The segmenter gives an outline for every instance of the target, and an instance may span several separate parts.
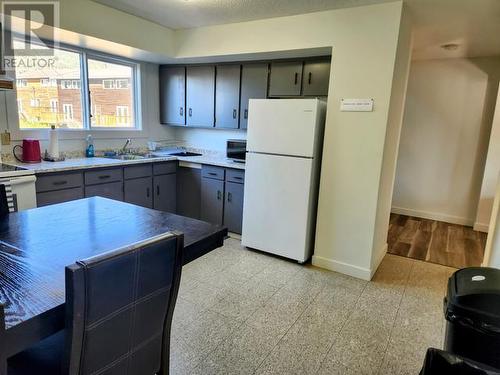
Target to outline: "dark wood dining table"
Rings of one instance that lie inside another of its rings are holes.
[[[0,303],[4,305],[5,327],[0,327],[0,335],[3,335],[3,358],[8,357],[25,349],[44,338],[59,331],[64,328],[65,304],[65,267],[72,264],[76,261],[119,248],[174,230],[184,233],[183,263],[185,264],[221,246],[227,234],[226,228],[189,218],[104,198],[94,197],[13,213],[0,220]]]

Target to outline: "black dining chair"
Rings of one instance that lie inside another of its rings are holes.
[[[183,233],[168,233],[147,241],[80,261],[66,268],[66,330],[44,340],[35,347],[20,353],[8,359],[8,375],[59,374],[153,375],[158,374],[164,375],[169,373],[169,356],[171,323],[180,280],[182,261]]]

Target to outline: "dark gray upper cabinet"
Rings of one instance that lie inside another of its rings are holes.
[[[217,65],[216,70],[215,101],[215,126],[218,128],[238,128],[239,118],[239,106],[240,84],[240,76],[241,68],[239,64],[237,65]]]
[[[244,189],[244,185],[240,183],[228,182],[226,180],[225,187],[224,217],[224,225],[228,227],[228,231],[239,234],[243,233],[242,232],[243,205]]]
[[[185,99],[186,77],[186,68],[183,66],[161,66],[159,71],[160,77],[160,121],[162,124],[177,125],[185,125],[186,121]]]
[[[188,66],[186,69],[186,103],[187,111],[186,124],[189,126],[204,127],[214,127],[214,100],[215,78],[215,66],[209,66]]]
[[[255,99],[266,98],[267,94],[268,72],[268,64],[246,64],[242,66],[241,79],[241,95],[240,118],[240,129],[247,129],[248,115],[248,107],[249,99]]]
[[[174,213],[176,212],[176,174],[168,174],[164,175],[154,176],[153,180],[154,198],[154,209]]]
[[[203,220],[215,224],[222,225],[223,223],[224,188],[224,181],[205,177],[203,177],[201,187],[201,220]]]
[[[328,96],[328,90],[330,74],[330,61],[325,60],[323,61],[306,61],[304,65],[303,83],[302,90],[303,90],[302,94],[305,96]]]
[[[200,219],[201,179],[201,169],[185,167],[179,167],[177,170],[177,214],[197,219]]]
[[[292,96],[300,96],[301,94],[302,71],[303,65],[302,61],[297,62],[272,62],[271,67],[269,89],[269,97]]]
[[[124,201],[130,203],[141,206],[149,208],[153,208],[152,180],[152,177],[142,177],[138,178],[129,180],[125,180],[124,185]]]

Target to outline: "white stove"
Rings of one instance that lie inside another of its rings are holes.
[[[35,187],[36,177],[34,171],[21,167],[0,163],[0,184],[4,185],[7,195],[7,199],[10,211],[18,211],[37,207],[36,198],[36,191]]]

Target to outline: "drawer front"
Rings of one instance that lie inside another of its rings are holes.
[[[226,181],[231,182],[244,184],[245,173],[244,170],[231,169],[227,169],[226,172]]]
[[[77,187],[79,188],[65,189],[56,191],[52,191],[37,193],[37,206],[39,207],[54,204],[60,203],[73,200],[80,199],[84,197],[83,191],[83,187]]]
[[[142,165],[132,166],[128,166],[124,168],[124,178],[127,179],[132,179],[137,178],[148,177],[152,176],[152,165],[150,164],[140,164]]]
[[[43,192],[57,190],[73,188],[80,187],[83,185],[83,176],[81,172],[76,172],[72,173],[68,173],[51,175],[37,177],[36,186],[36,192]]]
[[[118,182],[123,180],[123,173],[121,168],[115,168],[113,169],[105,169],[85,172],[84,175],[85,185],[92,185],[105,183]]]
[[[202,177],[210,178],[220,180],[224,180],[225,174],[225,170],[223,169],[225,168],[206,165],[202,165]]]
[[[153,175],[159,175],[176,173],[177,166],[177,162],[175,161],[171,161],[173,162],[169,162],[157,163],[153,164]]]
[[[98,196],[115,200],[123,201],[123,183],[120,181],[115,182],[89,186],[85,186],[85,197],[91,197]]]

